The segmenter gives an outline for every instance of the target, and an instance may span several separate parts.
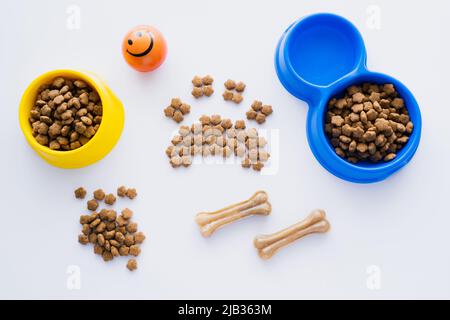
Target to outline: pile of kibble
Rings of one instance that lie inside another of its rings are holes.
[[[208,116],[204,115],[199,120],[200,122],[192,124],[192,126],[182,126],[179,128],[178,135],[174,136],[169,147],[166,149],[166,153],[170,160],[170,164],[175,168],[180,166],[189,167],[192,163],[192,159],[196,154],[205,157],[212,155],[217,155],[227,158],[233,155],[242,159],[242,167],[247,168],[251,167],[258,172],[264,167],[264,163],[269,159],[270,155],[266,150],[267,142],[265,138],[260,136],[255,128],[246,129],[246,125],[244,120],[238,120],[234,123],[229,119],[223,118],[219,115]]]
[[[250,120],[254,120],[259,124],[261,124],[265,122],[267,117],[273,113],[273,110],[271,105],[267,105],[262,103],[261,101],[255,100],[252,104],[250,109],[246,112],[247,119]]]
[[[137,257],[141,252],[140,245],[145,241],[145,236],[142,232],[138,232],[138,224],[132,221],[133,212],[126,207],[119,216],[116,211],[111,209],[102,209],[98,212],[94,211],[98,208],[98,202],[103,200],[110,205],[114,204],[116,199],[113,194],[106,194],[101,188],[93,192],[94,199],[88,201],[88,209],[93,211],[91,214],[81,215],[80,220],[82,227],[82,232],[77,239],[81,244],[86,245],[90,243],[94,246],[94,253],[102,256],[103,260],[106,262],[110,261],[119,256],[133,256]],[[117,194],[120,198],[126,196],[132,199],[137,195],[136,189],[130,189],[122,186],[117,189]],[[84,199],[87,192],[82,186],[75,190],[75,197],[79,199]],[[127,267],[131,272],[137,269],[137,262],[134,258],[128,260]],[[96,205],[91,205],[96,202]]]
[[[214,81],[214,79],[209,75],[203,76],[205,77],[195,76],[192,80],[193,88],[191,92],[191,93],[195,98],[199,98],[203,96],[205,96],[210,97],[214,92],[212,85]]]
[[[39,88],[35,102],[30,112],[29,121],[32,127],[32,133],[38,143],[51,149],[65,151],[77,149],[88,142],[96,133],[101,123],[103,110],[100,98],[96,91],[81,80],[74,80],[58,77],[53,80],[52,83],[43,85]]]
[[[241,81],[236,82],[236,81],[229,79],[224,83],[225,89],[225,90],[223,94],[222,95],[224,100],[227,101],[232,101],[237,104],[241,103],[243,99],[242,93],[243,93],[246,87],[245,83]]]
[[[180,98],[172,98],[171,101],[170,105],[165,108],[164,111],[165,116],[171,118],[176,122],[179,123],[184,120],[184,116],[190,113],[190,105],[181,101]]]
[[[409,114],[404,102],[392,84],[381,85],[366,83],[361,86],[352,86],[347,89],[345,95],[340,98],[334,98],[329,102],[325,122],[325,131],[335,149],[336,154],[352,163],[363,161],[377,162],[393,160],[407,142],[413,130],[413,124],[410,119]]]

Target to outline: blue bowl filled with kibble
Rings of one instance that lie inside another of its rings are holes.
[[[347,181],[359,183],[370,183],[383,180],[404,167],[414,156],[420,141],[422,123],[420,111],[416,100],[410,91],[399,81],[387,75],[368,71],[366,63],[366,49],[361,35],[354,25],[342,17],[332,14],[315,14],[296,21],[285,31],[278,44],[275,57],[275,64],[278,77],[285,88],[294,96],[307,102],[309,106],[307,124],[307,134],[310,147],[314,155],[321,165],[334,175]]]

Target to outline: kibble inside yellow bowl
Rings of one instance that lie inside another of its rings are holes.
[[[24,93],[19,108],[19,120],[21,128],[27,141],[34,150],[47,162],[57,167],[64,168],[80,168],[94,163],[100,160],[110,152],[119,139],[124,126],[124,109],[121,102],[110,89],[103,80],[91,73],[86,71],[67,70],[56,70],[45,73],[34,80],[28,87]],[[68,151],[51,150],[51,149],[38,143],[32,133],[32,129],[29,119],[31,110],[35,103],[38,90],[41,85],[50,83],[58,77],[83,80],[92,88],[96,90],[102,102],[103,110],[102,121],[95,135],[84,145],[76,149]]]

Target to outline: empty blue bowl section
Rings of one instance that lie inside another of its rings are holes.
[[[315,19],[307,19],[299,23],[291,30],[287,41],[286,48],[288,54],[287,58],[298,76],[305,81],[317,86],[327,86],[359,67],[361,54],[364,48],[353,45],[362,41],[359,35],[352,26],[348,24],[345,20],[324,15],[320,16]]]
[[[420,111],[417,103],[411,92],[399,81],[387,75],[368,71],[366,67],[366,52],[363,40],[358,30],[347,20],[339,16],[331,14],[316,14],[302,19],[292,24],[284,33],[278,44],[275,57],[275,65],[277,74],[284,87],[293,95],[308,102],[309,106],[307,125],[308,142],[315,157],[327,170],[336,176],[351,182],[364,183],[371,183],[385,179],[400,169],[409,162],[417,150],[420,140],[422,124]],[[392,161],[379,163],[363,162],[353,164],[339,157],[335,152],[324,130],[325,114],[327,110],[328,101],[332,98],[341,95],[349,86],[361,84],[366,82],[381,84],[392,83],[404,100],[414,126],[413,131],[408,142]]]

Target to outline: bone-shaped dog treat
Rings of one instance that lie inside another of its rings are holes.
[[[285,229],[270,235],[259,235],[254,238],[254,246],[257,248],[259,256],[263,259],[269,259],[280,249],[300,238],[313,233],[324,233],[328,231],[330,227],[329,223],[326,219],[326,213],[322,210],[314,210],[307,218]]]
[[[252,197],[245,201],[228,206],[220,210],[212,212],[201,212],[196,215],[196,223],[199,225],[201,234],[205,237],[209,237],[218,229],[232,222],[246,217],[252,215],[269,215],[271,212],[271,205],[268,201],[268,196],[266,192],[262,191],[257,191]]]

